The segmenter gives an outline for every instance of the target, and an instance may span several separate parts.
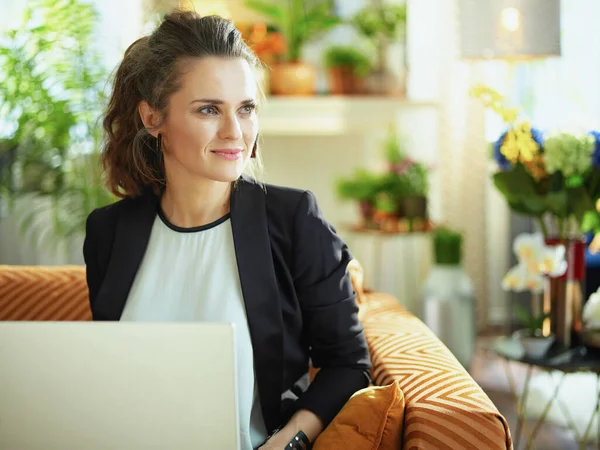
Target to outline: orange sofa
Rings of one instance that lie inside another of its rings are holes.
[[[497,450],[512,449],[512,442],[506,421],[486,395],[451,353],[421,321],[403,309],[395,298],[387,294],[363,291],[362,270],[355,260],[350,267],[360,309],[359,317],[364,326],[373,364],[372,376],[374,385],[386,386],[397,380],[404,397],[404,417],[402,429],[396,431],[402,435],[403,448],[407,450],[427,449],[446,450]],[[84,267],[0,266],[0,320],[91,320],[89,309]]]

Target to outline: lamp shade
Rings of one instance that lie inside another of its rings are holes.
[[[544,58],[561,55],[560,29],[560,0],[459,0],[459,17],[461,48],[461,58],[466,59],[521,59]]]

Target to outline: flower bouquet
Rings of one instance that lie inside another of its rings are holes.
[[[499,114],[507,126],[506,130],[493,145],[493,156],[498,169],[493,175],[494,184],[505,198],[509,206],[514,212],[535,218],[545,238],[569,239],[590,231],[600,231],[600,216],[595,207],[595,202],[600,196],[600,132],[576,133],[558,131],[545,133],[533,127],[527,118],[520,118],[520,109],[505,106],[503,96],[486,86],[478,86],[471,91],[488,107]]]
[[[472,90],[472,94],[483,101],[484,105],[499,114],[508,128],[493,145],[492,153],[498,169],[492,175],[494,184],[515,213],[531,217],[537,222],[547,245],[561,245],[565,247],[567,270],[562,276],[547,274],[544,278],[544,303],[550,304],[552,309],[551,326],[561,344],[568,345],[581,332],[581,311],[583,296],[582,287],[585,270],[584,257],[586,244],[582,234],[591,231],[600,233],[600,216],[594,205],[600,196],[600,134],[596,132],[542,131],[532,127],[530,120],[523,116],[519,108],[508,107],[500,94],[492,89],[479,85]]]

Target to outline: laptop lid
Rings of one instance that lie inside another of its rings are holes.
[[[233,325],[208,323],[64,322],[0,322],[0,449],[22,450],[119,449],[238,449],[238,424],[236,404],[236,369]]]

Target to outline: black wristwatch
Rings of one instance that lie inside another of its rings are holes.
[[[306,435],[303,431],[299,431],[286,446],[284,450],[311,450],[311,443]]]

